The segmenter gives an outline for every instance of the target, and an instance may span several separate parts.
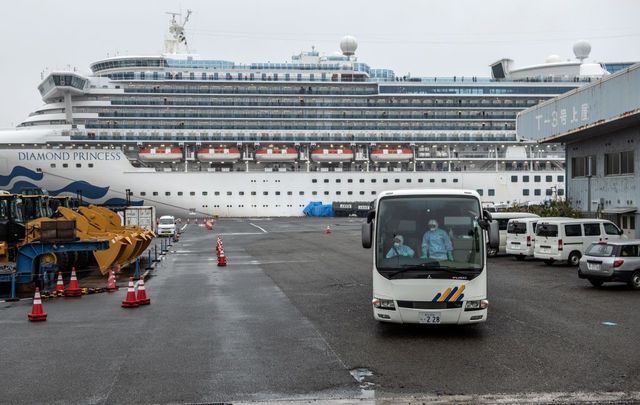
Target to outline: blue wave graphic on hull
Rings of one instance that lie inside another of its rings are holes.
[[[15,166],[9,175],[5,176],[0,175],[0,187],[6,186],[10,183],[13,178],[21,176],[26,177],[33,180],[38,181],[42,180],[43,176],[43,173],[39,173],[25,167],[21,166]]]
[[[49,191],[50,195],[57,195],[65,192],[70,193],[77,194],[79,190],[84,198],[95,199],[99,199],[105,196],[109,190],[109,187],[100,187],[92,185],[90,183],[83,181],[77,181],[69,184],[61,189]]]
[[[112,206],[125,206],[126,204],[126,200],[122,198],[112,198],[102,203],[103,205]],[[131,200],[130,203],[131,206],[142,206],[144,201],[143,200],[135,201]]]

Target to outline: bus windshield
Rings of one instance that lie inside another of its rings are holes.
[[[379,273],[388,279],[405,278],[426,278],[471,279],[482,273],[484,262],[484,242],[483,233],[478,224],[480,213],[480,204],[476,198],[463,196],[417,196],[413,195],[384,198],[379,201],[377,218],[382,222],[377,223],[376,244],[376,266]]]

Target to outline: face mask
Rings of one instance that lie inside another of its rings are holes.
[[[435,230],[436,228],[436,226],[432,225],[430,227],[431,230]]]
[[[394,242],[394,247],[396,247],[396,248],[400,246],[400,243],[398,242]]]

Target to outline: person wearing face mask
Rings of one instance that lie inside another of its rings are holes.
[[[415,253],[413,249],[406,245],[404,245],[404,239],[402,235],[394,235],[394,241],[393,245],[387,254],[385,258],[392,258],[398,256],[409,257],[413,257]]]
[[[437,260],[446,260],[453,261],[453,248],[451,239],[448,233],[444,230],[438,227],[438,222],[434,219],[430,219],[428,222],[428,226],[429,230],[423,235],[422,244],[422,258],[429,258]]]

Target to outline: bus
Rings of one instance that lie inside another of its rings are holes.
[[[373,290],[372,303],[374,319],[381,322],[437,324],[467,324],[480,323],[487,320],[487,248],[497,248],[499,241],[498,228],[490,213],[482,210],[479,193],[468,190],[428,189],[422,190],[397,190],[381,192],[362,226],[362,247],[373,248]]]

